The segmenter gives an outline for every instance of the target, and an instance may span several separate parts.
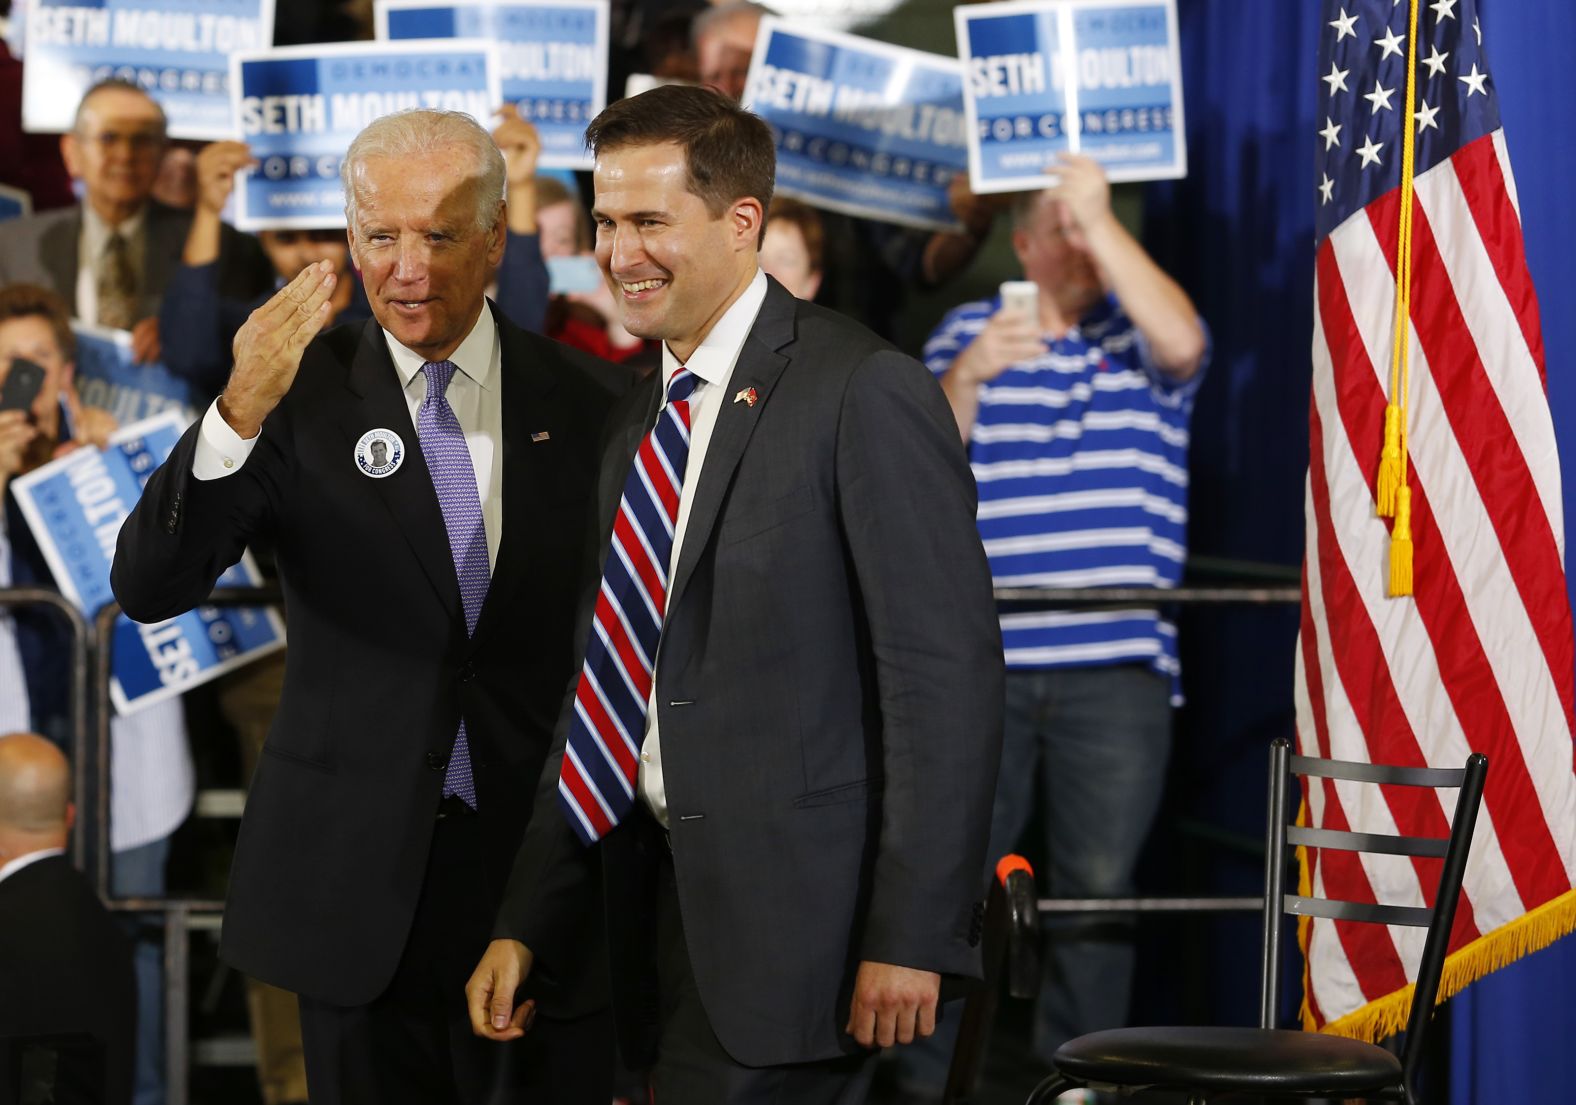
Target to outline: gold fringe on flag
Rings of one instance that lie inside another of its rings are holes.
[[[1443,1002],[1483,976],[1547,946],[1576,930],[1576,889],[1571,890],[1484,935],[1445,957],[1437,1002]],[[1372,1001],[1319,1028],[1313,1018],[1307,988],[1311,980],[1305,966],[1305,988],[1301,1011],[1304,1030],[1353,1038],[1376,1043],[1405,1029],[1410,1012],[1414,988],[1413,983]],[[1305,851],[1298,848],[1301,893],[1306,894],[1309,878]],[[1299,918],[1299,942],[1306,960],[1309,918]]]

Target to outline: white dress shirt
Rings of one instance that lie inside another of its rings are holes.
[[[146,245],[143,234],[146,207],[114,228],[108,225],[85,200],[82,204],[82,230],[79,236],[78,272],[76,290],[77,307],[76,316],[81,322],[98,325],[97,281],[98,265],[112,233],[118,232],[126,239],[133,271],[141,271]]]
[[[0,882],[13,875],[28,866],[39,861],[64,854],[64,848],[46,848],[17,857],[0,867]]]
[[[496,325],[489,308],[485,304],[472,330],[448,359],[458,367],[445,393],[464,433],[477,483],[487,543],[490,569],[495,569],[502,528],[502,457],[501,356]],[[243,439],[222,419],[216,399],[204,416],[192,467],[194,477],[201,480],[223,478],[242,468],[259,438]],[[384,330],[384,336],[400,381],[413,429],[418,423],[420,408],[427,394],[423,368],[426,358],[402,345]],[[356,463],[348,446],[343,460],[348,466]],[[367,426],[365,430],[396,428]]]
[[[752,281],[714,326],[682,366],[665,343],[662,352],[663,407],[671,378],[681,367],[689,370],[700,380],[689,401],[691,421],[690,444],[667,575],[672,582],[680,557],[695,491],[699,483],[709,441],[719,413],[729,400],[728,386],[743,345],[755,321],[766,294],[767,284],[764,272],[758,269]],[[667,827],[669,820],[663,781],[654,671],[647,707],[645,730],[637,779],[637,792],[658,822]],[[660,641],[655,666],[661,663]]]

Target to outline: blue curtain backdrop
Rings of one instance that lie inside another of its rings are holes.
[[[1321,4],[1314,0],[1180,0],[1190,176],[1184,181],[1149,186],[1146,198],[1146,240],[1159,260],[1185,284],[1213,329],[1216,357],[1195,414],[1192,451],[1193,555],[1297,565],[1301,558],[1312,316],[1313,164]],[[1542,313],[1551,406],[1562,449],[1567,527],[1576,522],[1576,382],[1569,368],[1576,343],[1576,212],[1568,198],[1576,173],[1576,144],[1569,142],[1570,44],[1576,41],[1576,5],[1479,0],[1484,39],[1498,91]],[[1238,613],[1189,616],[1183,634],[1187,695],[1173,789],[1181,814],[1220,840],[1261,834],[1265,745],[1293,728],[1290,693],[1296,616],[1289,612]],[[1570,938],[1478,983],[1451,1003],[1451,1098],[1454,1105],[1567,1100],[1576,1074],[1576,939]],[[1256,1015],[1253,967],[1240,953],[1256,940],[1246,920],[1222,928],[1208,958],[1220,971],[1205,1012],[1229,1022],[1251,1023]],[[1228,850],[1205,870],[1219,892],[1252,892],[1263,877],[1245,855],[1232,861]]]

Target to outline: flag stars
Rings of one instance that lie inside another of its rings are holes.
[[[1357,15],[1348,15],[1343,6],[1339,18],[1328,25],[1336,30],[1336,42],[1340,41],[1346,37],[1355,37],[1354,26],[1357,20]]]
[[[1327,115],[1327,126],[1317,133],[1326,140],[1325,151],[1340,145],[1339,135],[1342,128],[1341,124],[1336,123]]]
[[[1436,13],[1436,20],[1441,21],[1447,18],[1455,18],[1454,7],[1457,0],[1437,0],[1437,2],[1428,6]]]
[[[1370,135],[1364,146],[1358,148],[1357,152],[1362,160],[1361,168],[1365,168],[1371,165],[1377,165],[1381,163],[1379,155],[1384,143],[1376,143]]]
[[[1373,113],[1377,113],[1381,110],[1393,110],[1390,99],[1394,92],[1394,88],[1386,89],[1381,86],[1380,82],[1376,79],[1373,91],[1361,97],[1371,102]]]
[[[1417,121],[1419,134],[1430,128],[1438,129],[1438,125],[1435,119],[1440,109],[1439,107],[1431,107],[1423,101],[1418,111],[1414,113],[1414,117]]]
[[[1347,91],[1346,78],[1351,70],[1340,70],[1333,60],[1330,73],[1320,79],[1328,84],[1332,96],[1336,91]]]
[[[1456,78],[1468,88],[1466,94],[1469,99],[1473,93],[1486,94],[1485,83],[1489,74],[1480,72],[1475,61],[1468,75]]]
[[[1445,72],[1448,54],[1439,50],[1438,46],[1434,45],[1431,50],[1431,56],[1420,59],[1421,64],[1430,70],[1430,77],[1436,77],[1441,75]]]
[[[1328,204],[1331,200],[1333,196],[1334,181],[1325,174],[1321,172],[1321,182],[1319,189],[1321,196],[1321,204]]]
[[[1382,49],[1381,60],[1393,54],[1399,58],[1402,54],[1401,46],[1405,39],[1397,34],[1394,28],[1390,28],[1385,38],[1375,40],[1374,45]]]

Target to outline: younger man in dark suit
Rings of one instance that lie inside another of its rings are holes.
[[[711,90],[673,86],[615,103],[593,122],[596,255],[630,333],[663,342],[663,366],[614,410],[599,475],[602,584],[581,606],[581,670],[564,710],[491,946],[467,986],[473,1029],[497,1041],[520,1035],[532,1003],[516,1004],[516,988],[529,972],[558,975],[575,960],[584,911],[602,872],[615,1013],[625,1062],[652,1068],[655,1100],[693,1105],[780,1101],[817,1105],[863,1100],[876,1048],[932,1033],[942,977],[979,974],[980,878],[1000,744],[1002,658],[986,564],[974,526],[974,485],[942,391],[920,365],[840,315],[795,299],[756,266],[775,171],[773,139],[765,123]]]

